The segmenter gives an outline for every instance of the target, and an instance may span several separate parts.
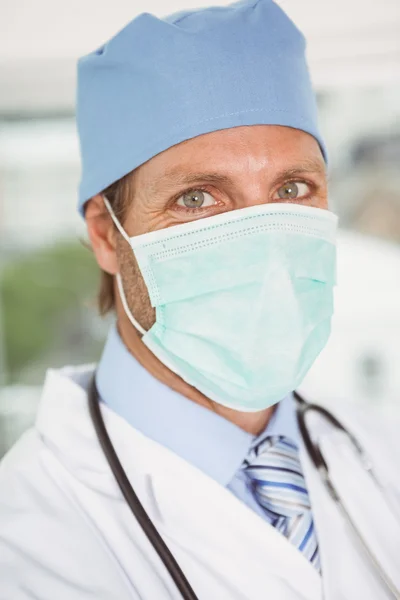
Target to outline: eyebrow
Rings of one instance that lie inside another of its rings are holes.
[[[164,173],[158,183],[167,184],[172,184],[175,186],[189,185],[197,183],[200,181],[205,181],[212,183],[224,184],[228,185],[233,183],[232,179],[228,176],[217,172],[194,172],[184,173],[178,168],[174,168]],[[307,159],[292,166],[282,170],[275,174],[274,181],[291,178],[302,173],[314,173],[320,175],[326,175],[325,163],[321,161],[311,159]]]
[[[227,184],[232,183],[232,179],[228,176],[214,172],[196,172],[182,173],[178,168],[165,173],[159,181],[163,183],[178,185],[188,185],[199,182],[201,180],[206,180],[211,183]]]

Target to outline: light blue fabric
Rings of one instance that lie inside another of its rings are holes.
[[[252,447],[267,435],[285,435],[295,443],[300,442],[295,413],[294,401],[291,395],[280,402],[265,431],[256,438],[215,413],[187,399],[169,388],[150,375],[127,351],[114,325],[110,331],[97,371],[97,383],[101,400],[134,427],[148,437],[168,448],[230,490],[236,496],[266,520],[270,521],[269,517],[253,497],[249,485],[249,481],[241,468],[244,460]]]
[[[80,60],[78,66],[77,119],[81,150],[82,174],[78,206],[82,213],[85,201],[158,153],[180,142],[212,131],[244,125],[266,124],[287,126],[308,132],[317,139],[325,156],[325,147],[318,131],[315,100],[305,59],[305,42],[303,36],[286,15],[272,0],[247,0],[226,6],[189,11],[161,19],[147,13],[139,15],[105,45]]]

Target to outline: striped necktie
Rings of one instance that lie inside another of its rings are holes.
[[[269,436],[251,449],[248,456],[243,465],[243,469],[250,481],[254,497],[267,514],[273,526],[286,536],[289,541],[295,545],[316,568],[320,571],[320,563],[317,540],[313,522],[310,503],[296,445],[284,436]]]

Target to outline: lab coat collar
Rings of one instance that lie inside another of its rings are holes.
[[[285,582],[288,597],[303,597],[309,600],[321,600],[321,580],[316,570],[295,547],[270,525],[214,480],[171,451],[143,435],[103,404],[101,408],[107,431],[127,475],[150,517],[166,540],[174,540],[176,547],[193,556],[193,560],[200,561],[212,572],[214,567],[210,547],[219,555],[218,576],[222,576],[245,595],[250,581],[261,587],[267,574],[272,574],[270,593],[274,596],[275,590],[273,582]],[[89,415],[86,390],[94,368],[49,371],[38,413],[36,427],[44,444],[58,460],[53,464],[54,469],[66,468],[73,488],[79,481],[79,489],[87,489],[120,502],[124,500],[101,450]]]
[[[215,413],[191,401],[163,384],[151,375],[129,352],[123,343],[114,325],[109,333],[97,371],[96,380],[100,395],[103,402],[145,436],[159,443],[177,454],[224,486],[228,485],[243,462],[251,446],[255,444],[267,435],[285,435],[297,443],[299,436],[295,417],[294,402],[291,395],[279,403],[266,429],[256,438]]]
[[[270,597],[303,598],[321,600],[321,579],[315,569],[293,545],[225,488],[173,452],[143,435],[103,404],[101,408],[108,433],[127,475],[150,517],[167,542],[172,543],[178,561],[186,557],[194,569],[200,564],[234,590],[231,597],[248,597],[249,585],[253,590],[250,597],[258,597],[255,590],[264,590]],[[92,368],[49,371],[38,413],[36,427],[42,443],[41,463],[74,501],[85,505],[88,513],[101,503],[105,515],[119,511],[121,525],[130,515],[99,445],[89,414],[86,389],[93,372]],[[380,583],[353,534],[300,445],[301,458],[310,495],[323,566],[324,597],[328,600],[339,598],[388,598],[381,591]],[[383,515],[375,507],[385,505],[384,499],[370,502],[371,493],[383,495],[380,490],[370,490],[370,482],[354,476],[361,465],[351,466],[354,456],[345,454],[348,443],[342,445],[340,432],[332,431],[316,417],[310,419],[311,431],[327,451],[326,457],[333,476],[353,518],[368,538],[368,544],[398,579],[398,555],[393,548],[400,536],[398,520],[386,510]],[[380,436],[375,437],[370,423],[361,425],[359,413],[353,416],[335,407],[334,413],[352,431],[372,456],[378,473],[383,475],[388,467],[389,482],[394,481],[397,473],[395,459],[383,449]]]

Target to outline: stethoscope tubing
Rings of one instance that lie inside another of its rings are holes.
[[[184,600],[198,600],[197,596],[176,560],[149,517],[130,483],[118,457],[108,434],[101,412],[99,401],[99,395],[94,374],[88,392],[88,400],[89,410],[95,431],[100,445],[123,496],[133,514],[164,565]],[[355,525],[336,490],[330,480],[328,467],[319,447],[312,439],[306,424],[306,416],[312,412],[318,413],[327,420],[334,428],[338,429],[346,434],[364,461],[365,455],[363,448],[355,438],[332,413],[323,407],[306,401],[298,392],[293,392],[297,405],[297,419],[300,432],[306,450],[313,464],[318,471],[327,490],[337,505],[346,521],[349,525],[360,542],[381,580],[395,600],[400,600],[400,593],[395,585],[387,575],[370,549],[363,536]]]
[[[345,434],[354,447],[364,465],[369,464],[364,449],[355,437],[332,413],[322,406],[308,402],[296,391],[292,393],[297,403],[297,420],[300,432],[304,445],[311,460],[318,471],[325,487],[336,504],[342,515],[352,531],[353,535],[357,538],[365,553],[373,565],[377,574],[384,585],[395,600],[400,600],[400,592],[392,580],[383,569],[376,557],[365,540],[364,536],[354,523],[352,518],[336,489],[333,485],[330,479],[328,466],[317,443],[312,440],[306,422],[307,414],[313,412],[318,414],[327,420],[332,426]],[[379,482],[372,471],[371,467],[366,467],[378,486]]]
[[[184,600],[199,600],[179,565],[149,517],[130,483],[126,474],[119,460],[109,436],[103,419],[101,413],[99,402],[99,396],[94,375],[91,382],[88,394],[88,399],[89,409],[93,424],[101,447],[122,493],[130,509],[166,568]]]

